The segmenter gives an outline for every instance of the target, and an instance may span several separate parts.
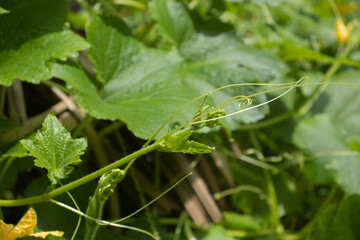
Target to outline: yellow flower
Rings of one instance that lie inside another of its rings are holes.
[[[352,25],[350,22],[346,27],[342,19],[338,18],[336,19],[335,30],[335,36],[336,40],[340,43],[348,43],[350,37],[350,33],[352,29]]]
[[[47,235],[51,234],[57,236],[62,236],[64,232],[57,231],[43,232],[33,233],[33,231],[37,223],[37,216],[35,210],[31,207],[26,213],[20,220],[15,227],[11,224],[7,224],[0,220],[0,239],[3,240],[14,240],[17,238],[25,236],[31,236],[40,237],[45,239]]]

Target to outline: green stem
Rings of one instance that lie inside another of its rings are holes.
[[[104,136],[108,135],[108,134],[118,130],[118,128],[119,128],[125,124],[121,121],[116,121],[118,122],[114,122],[103,128],[99,133],[100,136]]]
[[[277,198],[275,188],[269,170],[263,168],[263,172],[266,182],[266,186],[268,194],[268,203],[270,208],[271,220],[272,229],[273,233],[277,233],[277,232],[279,225],[279,220],[277,212]],[[261,146],[260,145],[253,131],[250,131],[249,134],[250,134],[250,138],[255,147],[258,151],[262,152]],[[259,160],[264,161],[263,157]]]
[[[237,230],[226,230],[226,233],[231,236],[243,239],[243,238],[250,239],[267,239],[273,237],[275,237],[275,239],[284,240],[303,240],[304,238],[304,236],[300,233],[286,233],[274,234],[270,234],[267,232],[252,232]]]
[[[354,44],[349,43],[346,47],[344,51],[331,66],[327,71],[324,76],[322,83],[328,82],[333,76],[340,67],[342,63],[341,59],[346,58],[352,49],[354,45]],[[326,89],[327,85],[328,84],[321,84],[314,90],[310,97],[303,106],[299,109],[298,113],[299,117],[303,116],[308,113],[308,112],[312,107],[315,103],[322,92]]]
[[[15,159],[15,157],[10,157],[10,159],[9,157],[1,170],[0,175],[0,183],[4,182],[3,181],[3,179],[7,171],[7,170]]]
[[[184,231],[186,238],[186,239],[191,240],[195,240],[197,239],[194,235],[192,231],[190,222],[189,218],[186,218],[184,222]]]
[[[326,198],[322,204],[320,208],[316,213],[315,215],[311,220],[301,231],[301,232],[305,234],[309,232],[313,228],[315,224],[317,224],[320,217],[323,216],[324,211],[325,211],[327,206],[332,202],[337,193],[338,189],[338,185],[334,184],[331,188]]]
[[[5,206],[9,207],[25,205],[31,204],[44,201],[48,201],[53,198],[70,190],[78,187],[88,182],[97,178],[111,170],[115,168],[119,168],[121,166],[128,163],[134,159],[136,159],[143,155],[155,150],[157,147],[156,143],[144,148],[143,148],[134,153],[131,154],[121,159],[86,176],[70,183],[61,187],[44,194],[32,197],[22,199],[12,200],[0,200],[0,206]]]
[[[64,86],[62,85],[57,83],[50,80],[45,80],[47,81],[43,81],[42,84],[43,84],[50,87],[54,87],[59,89],[64,92],[68,94],[72,94],[72,91],[68,89]]]
[[[1,118],[4,114],[5,99],[6,93],[5,95],[6,88],[4,86],[0,86],[0,116]]]
[[[185,221],[187,217],[187,213],[184,211],[183,211],[180,216],[177,222],[175,231],[173,240],[178,240],[180,239],[181,231],[183,227]]]
[[[86,125],[92,121],[93,117],[89,115],[86,115],[86,117],[82,119],[80,123],[74,131],[72,135],[73,138],[77,138],[85,127]]]

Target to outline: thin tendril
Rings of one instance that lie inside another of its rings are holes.
[[[73,208],[61,202],[57,201],[53,199],[50,199],[49,201],[55,204],[73,212],[81,216],[96,222],[98,225],[103,226],[110,226],[128,229],[131,230],[143,233],[157,240],[159,238],[157,238],[152,234],[151,233],[141,229],[134,227],[128,226],[123,224],[119,224],[103,220],[96,219],[84,213],[79,210]]]
[[[97,219],[96,219],[82,212],[81,212],[76,203],[74,203],[75,205],[78,209],[73,208],[65,204],[60,202],[53,199],[48,200],[55,204],[71,211],[77,214],[81,217],[81,216],[91,220],[102,226],[112,226],[137,231],[145,234],[157,240],[158,238],[149,232],[146,231],[141,229],[117,223],[125,220],[133,216],[152,204],[171,190],[192,174],[193,173],[189,173],[176,182],[176,183],[167,189],[157,197],[139,209],[133,213],[125,217],[118,220],[112,221],[113,222]]]
[[[289,92],[303,80],[303,78],[302,78],[299,80],[291,87],[286,91],[283,93],[267,101],[254,106],[250,107],[243,108],[242,102],[241,100],[240,105],[241,109],[235,112],[228,114],[227,115],[209,119],[206,119],[201,121],[197,121],[189,123],[190,125],[197,124],[201,123],[208,122],[225,118],[233,116],[238,114],[252,109],[257,108],[270,103],[282,97],[288,93]],[[251,103],[252,99],[248,97],[246,101],[248,101],[244,103]],[[245,104],[244,106],[246,106]]]
[[[232,84],[220,87],[203,94],[200,96],[195,98],[184,105],[169,118],[160,127],[149,139],[144,145],[143,147],[147,147],[150,143],[169,122],[177,115],[183,110],[190,105],[200,99],[217,91],[219,91],[227,88],[239,86],[285,86],[292,85],[295,83],[293,82],[289,83],[278,83],[274,84],[268,83],[244,83]],[[175,132],[185,127],[188,124],[183,124],[183,125],[169,132],[171,133]],[[163,139],[164,137],[160,138]]]
[[[71,240],[74,240],[77,233],[79,229],[81,222],[81,216],[79,216],[79,218],[73,234],[71,238]],[[77,210],[80,211],[80,209],[77,203],[69,191],[66,191],[67,194],[70,198],[74,204]],[[62,187],[63,185],[59,182]]]
[[[139,209],[131,214],[123,218],[113,221],[114,223],[123,221],[135,215],[139,212],[141,211],[156,201],[164,195],[171,190],[188,177],[193,173],[189,173],[178,181],[173,185],[166,190],[157,197]]]

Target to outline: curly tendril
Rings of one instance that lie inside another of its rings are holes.
[[[239,109],[245,109],[249,107],[252,103],[254,100],[254,99],[244,96],[244,98],[240,99],[240,101],[238,105]]]

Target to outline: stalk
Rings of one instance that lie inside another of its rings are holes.
[[[12,207],[24,205],[32,204],[45,201],[48,201],[53,198],[68,191],[78,187],[82,185],[99,177],[115,168],[118,168],[143,155],[155,150],[157,148],[157,144],[153,144],[141,149],[136,152],[129,155],[117,161],[90,174],[72,182],[68,184],[46,193],[36,196],[22,199],[12,200],[0,200],[0,206]]]

